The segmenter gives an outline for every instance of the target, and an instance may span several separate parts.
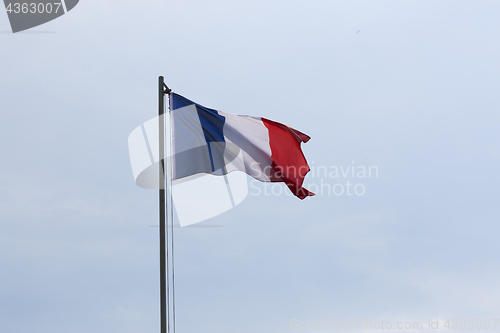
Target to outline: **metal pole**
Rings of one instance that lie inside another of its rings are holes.
[[[158,88],[159,90],[159,110],[158,114],[159,124],[159,159],[160,163],[159,172],[159,221],[160,243],[160,301],[161,323],[161,333],[167,333],[167,317],[168,309],[167,304],[166,275],[166,220],[165,222],[166,214],[166,204],[165,199],[166,195],[165,182],[164,147],[164,124],[163,120],[164,108],[164,77],[160,75]]]

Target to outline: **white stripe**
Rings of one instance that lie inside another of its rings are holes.
[[[225,123],[223,129],[223,133],[228,147],[226,149],[227,155],[232,155],[227,151],[232,149],[231,145],[238,147],[240,151],[237,156],[233,156],[234,159],[227,166],[227,172],[238,170],[245,172],[252,177],[262,181],[270,181],[270,168],[272,163],[268,129],[259,118],[247,116],[242,116],[218,111],[219,114],[225,117]]]

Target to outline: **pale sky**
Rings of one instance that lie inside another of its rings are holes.
[[[386,322],[500,318],[499,213],[500,115],[500,26],[498,1],[357,1],[353,0],[265,1],[180,0],[110,1],[82,0],[69,14],[23,33],[11,34],[7,14],[0,9],[0,153],[0,332],[109,333],[159,332],[159,281],[157,192],[135,186],[126,144],[130,131],[157,114],[157,77],[162,74],[172,90],[200,104],[226,112],[261,116],[290,125],[313,137],[303,148],[310,165],[343,168],[376,166],[378,178],[306,176],[306,185],[363,184],[364,195],[338,195],[323,193],[303,201],[287,195],[269,196],[251,194],[266,187],[249,181],[251,192],[245,201],[230,211],[201,224],[223,226],[175,229],[177,332],[257,332],[291,333],[290,321],[345,321],[361,319]]]

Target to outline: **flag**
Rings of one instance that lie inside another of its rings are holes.
[[[176,93],[170,93],[170,112],[172,131],[172,151],[173,165],[172,176],[174,180],[202,173],[217,175],[225,175],[233,171],[241,171],[262,182],[284,182],[293,194],[301,199],[315,194],[302,187],[305,176],[310,170],[301,148],[301,143],[310,141],[310,137],[286,125],[265,118],[237,115],[207,108],[195,103]]]

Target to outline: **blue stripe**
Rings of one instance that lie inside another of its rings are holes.
[[[216,110],[209,109],[199,105],[196,105],[201,124],[203,129],[204,135],[208,145],[212,168],[212,171],[216,171],[225,168],[224,158],[225,142],[223,134],[223,128],[225,121],[225,117],[219,115]]]
[[[207,108],[191,101],[180,95],[173,93],[171,95],[171,109],[173,110],[194,104],[196,107],[200,121],[208,148],[210,156],[212,171],[213,172],[220,170],[225,174],[225,163],[224,159],[225,141],[223,133],[223,129],[225,121],[225,117],[220,115],[216,110]]]
[[[173,93],[172,92],[170,96],[170,100],[171,106],[170,104],[171,110],[173,110],[184,107],[190,105],[195,104],[195,103],[191,101],[180,95]]]

